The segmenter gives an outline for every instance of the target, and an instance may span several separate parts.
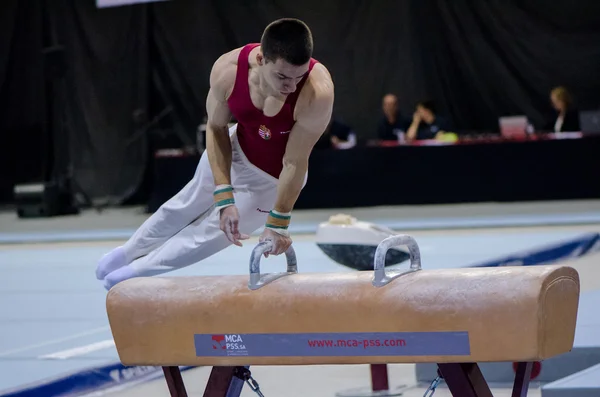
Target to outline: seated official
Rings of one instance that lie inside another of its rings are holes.
[[[445,118],[436,114],[436,109],[434,103],[431,101],[423,101],[418,103],[414,114],[412,122],[409,127],[407,133],[407,141],[436,139],[442,136],[444,132],[449,132],[452,128],[448,120]]]
[[[579,117],[579,112],[574,108],[572,96],[568,90],[564,87],[555,87],[550,94],[550,101],[555,112],[552,118],[548,120],[544,127],[544,130],[555,133],[566,132],[576,132],[581,131]]]
[[[407,120],[404,119],[398,109],[398,98],[393,94],[388,94],[383,97],[382,105],[383,115],[380,120],[377,127],[377,135],[379,140],[386,141],[402,141],[409,124]]]
[[[332,118],[326,129],[315,146],[316,149],[326,149],[330,148],[339,149],[348,149],[356,146],[357,142],[356,133],[347,125],[339,121]]]

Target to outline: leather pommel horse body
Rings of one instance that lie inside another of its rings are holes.
[[[440,374],[455,397],[492,396],[489,388],[477,366],[479,362],[519,362],[513,388],[513,396],[526,396],[532,363],[569,352],[573,346],[580,289],[578,272],[567,266],[539,266],[422,270],[418,245],[410,236],[387,237],[376,250],[374,271],[303,274],[298,272],[293,248],[286,253],[289,268],[284,273],[261,275],[259,265],[261,254],[269,248],[269,243],[261,243],[255,248],[250,261],[250,276],[165,277],[135,278],[120,283],[110,290],[107,297],[107,308],[110,325],[121,362],[126,365],[154,365],[163,367],[172,396],[186,396],[178,366],[214,366],[205,395],[213,397],[239,396],[243,383],[233,392],[237,370],[253,365],[309,365],[334,364],[437,363]],[[385,253],[394,245],[407,245],[412,256],[409,270],[392,272],[384,266]]]

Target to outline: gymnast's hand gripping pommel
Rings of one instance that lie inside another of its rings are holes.
[[[250,269],[249,267],[250,274],[248,286],[252,291],[258,289],[266,284],[284,276],[297,273],[298,270],[297,265],[297,260],[295,252],[291,245],[285,253],[287,264],[287,272],[269,274],[261,275],[260,270],[260,259],[265,252],[272,250],[272,243],[269,239],[265,241],[261,242],[253,249],[250,259]]]

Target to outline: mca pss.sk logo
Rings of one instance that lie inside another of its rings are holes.
[[[224,351],[225,354],[230,356],[239,355],[248,355],[248,353],[244,342],[241,336],[237,334],[233,334],[229,335],[211,335],[212,347],[213,350]]]

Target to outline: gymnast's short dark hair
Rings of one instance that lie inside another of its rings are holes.
[[[313,48],[313,41],[312,34],[308,26],[302,20],[291,18],[283,18],[270,23],[264,30],[261,40],[261,48],[264,56],[267,61],[274,62],[280,58],[293,65],[298,66],[308,63],[312,56]]]

